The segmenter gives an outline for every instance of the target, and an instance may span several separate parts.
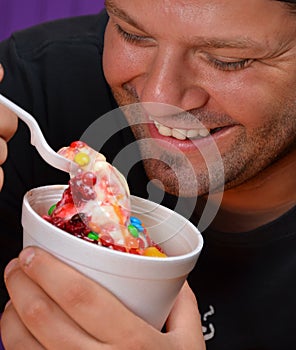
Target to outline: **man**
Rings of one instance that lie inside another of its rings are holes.
[[[220,208],[211,225],[204,230],[205,246],[196,268],[189,277],[189,283],[198,300],[202,328],[199,323],[199,315],[187,285],[180,295],[167,323],[167,333],[157,332],[133,315],[103,289],[67,267],[39,249],[29,248],[9,264],[5,273],[6,284],[12,302],[6,307],[1,324],[6,349],[82,349],[120,348],[127,349],[203,349],[202,330],[208,349],[292,349],[295,343],[295,256],[295,170],[296,40],[295,1],[257,0],[205,1],[155,1],[107,0],[106,5],[109,18],[102,14],[99,20],[93,17],[50,24],[15,35],[15,39],[0,46],[0,58],[6,72],[0,90],[35,115],[52,146],[57,149],[78,137],[96,117],[118,106],[140,102],[147,103],[146,113],[155,121],[155,127],[144,120],[131,128],[136,139],[152,139],[150,146],[155,159],[144,159],[143,164],[148,178],[158,179],[172,196],[208,196],[210,182],[205,164],[200,153],[184,135],[195,133],[194,144],[197,148],[213,137],[223,161],[225,190]],[[20,242],[13,252],[10,242],[18,240],[19,224],[14,218],[20,211],[21,196],[25,190],[40,184],[56,183],[66,178],[43,163],[29,146],[28,131],[20,125],[17,133],[9,144],[9,158],[3,167],[6,177],[1,196],[1,210],[4,230],[1,238],[7,247],[6,259],[20,248]],[[150,102],[175,106],[185,112],[176,114],[151,108]],[[199,186],[197,191],[186,171],[185,159],[191,162]],[[117,138],[107,150],[115,154],[124,144]],[[164,160],[182,170],[178,178]],[[179,186],[178,179],[183,178],[188,186]],[[198,223],[198,205],[192,219]],[[219,196],[218,192],[210,195],[212,203]],[[142,193],[135,182],[134,193]],[[9,133],[2,133],[4,140],[10,137]],[[100,54],[104,74],[100,70]],[[52,277],[55,284],[47,284]],[[21,149],[27,157],[20,155]]]

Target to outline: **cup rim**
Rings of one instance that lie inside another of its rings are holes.
[[[97,245],[92,244],[81,239],[53,225],[41,217],[32,207],[30,203],[29,199],[34,193],[41,192],[45,190],[50,189],[63,192],[64,189],[68,187],[68,185],[60,184],[55,185],[49,185],[36,187],[26,192],[23,198],[23,212],[25,208],[33,216],[34,220],[42,220],[42,224],[49,228],[53,228],[55,232],[62,236],[67,240],[77,242],[77,244],[81,244],[87,249],[104,249],[105,255],[111,255],[120,256],[124,259],[139,261],[139,259],[145,261],[149,261],[153,263],[169,264],[178,260],[191,260],[193,257],[198,255],[201,251],[203,247],[203,237],[197,228],[187,219],[181,215],[166,207],[160,204],[156,203],[157,205],[162,207],[166,211],[170,213],[174,213],[176,215],[195,231],[198,238],[196,247],[191,251],[187,253],[173,256],[161,257],[146,256],[128,253],[115,250]],[[152,202],[152,201],[137,196],[131,195],[131,200],[135,199],[139,199],[146,202]],[[23,220],[23,214],[22,216],[22,222]],[[46,247],[43,243],[42,245]]]

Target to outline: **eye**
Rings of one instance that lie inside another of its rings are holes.
[[[115,24],[116,31],[117,31],[122,38],[126,41],[130,43],[146,43],[151,41],[151,39],[150,37],[142,36],[130,33],[124,30],[123,30],[121,26],[117,24]]]
[[[209,57],[210,64],[211,64],[216,68],[220,70],[227,71],[234,71],[241,70],[248,67],[254,60],[250,59],[244,59],[236,61],[225,61],[219,60],[215,58],[211,57],[210,59]]]

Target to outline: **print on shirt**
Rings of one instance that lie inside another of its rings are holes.
[[[204,340],[207,341],[213,338],[215,333],[215,329],[213,324],[212,323],[208,321],[208,318],[213,315],[215,311],[213,306],[211,305],[209,305],[209,311],[205,312],[202,318],[202,329],[204,337]]]

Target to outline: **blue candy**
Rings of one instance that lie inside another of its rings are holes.
[[[137,223],[133,223],[133,226],[136,227],[139,232],[143,232],[144,230],[144,229],[142,225]]]
[[[138,225],[142,225],[142,224],[141,220],[136,217],[132,216],[130,217],[130,221],[133,225],[138,224]]]

